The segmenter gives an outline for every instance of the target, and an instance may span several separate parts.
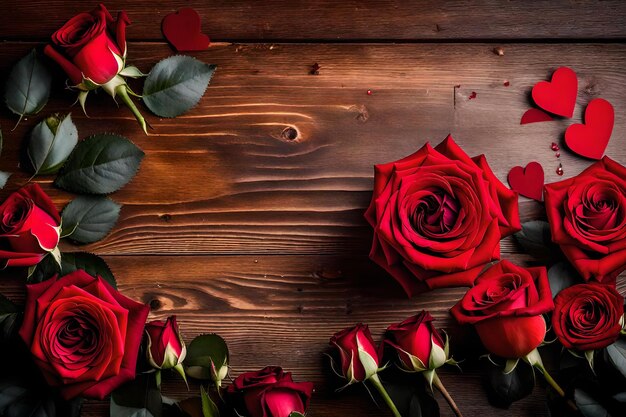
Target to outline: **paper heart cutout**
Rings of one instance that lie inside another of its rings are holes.
[[[526,124],[539,122],[550,121],[554,120],[550,115],[539,109],[531,108],[525,112],[521,119],[520,124],[522,125]]]
[[[576,102],[578,83],[576,73],[568,67],[560,67],[553,73],[551,81],[543,81],[536,83],[532,90],[532,98],[537,105],[548,112],[565,117],[572,117]]]
[[[179,52],[190,51],[199,51],[207,49],[210,43],[209,37],[201,32],[201,22],[200,17],[194,9],[190,8],[181,8],[176,12],[168,15],[163,19],[162,26],[162,30],[164,35],[170,44]]]
[[[565,141],[568,147],[574,152],[582,156],[593,159],[601,159],[608,144],[611,136],[614,124],[614,108],[608,101],[599,98],[591,101],[587,106],[584,117],[584,124],[574,124],[568,127],[565,133]]]
[[[537,162],[529,162],[524,169],[520,166],[513,167],[508,174],[508,181],[512,190],[516,191],[521,195],[531,198],[538,201],[543,201],[544,172],[542,166]]]

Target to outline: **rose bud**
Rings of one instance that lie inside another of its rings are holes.
[[[520,230],[517,194],[502,184],[492,171],[483,155],[470,158],[449,136],[434,148],[428,143],[415,153],[400,160],[376,166],[372,199],[364,217],[374,229],[374,237],[369,257],[396,279],[409,296],[444,287],[471,286],[486,264],[500,258],[500,240]]]
[[[0,207],[0,241],[2,242],[0,252],[0,262],[2,267],[12,266],[23,267],[36,265],[50,252],[56,259],[60,259],[60,253],[57,247],[59,242],[61,218],[50,198],[46,195],[38,184],[29,184],[10,195]]]
[[[379,359],[377,350],[371,336],[368,326],[360,323],[353,327],[345,329],[332,336],[330,344],[338,349],[340,355],[341,365],[341,375],[348,380],[350,384],[367,380],[377,373],[379,369]]]
[[[441,336],[432,323],[433,319],[429,312],[422,311],[421,313],[407,319],[401,323],[389,326],[386,332],[384,343],[394,348],[397,352],[404,369],[408,371],[415,372],[433,371],[447,363],[452,363],[448,357],[448,353],[449,345],[447,340],[444,342]]]
[[[294,382],[290,373],[284,373],[281,367],[267,367],[259,371],[245,373],[236,378],[227,390],[227,394],[234,402],[237,413],[249,417],[288,417],[294,412],[302,414],[306,412],[313,389],[313,384],[309,382]]]
[[[26,286],[27,297],[23,321],[19,333],[31,353],[35,363],[40,369],[48,384],[58,388],[63,398],[70,399],[79,396],[102,399],[118,387],[135,378],[137,360],[149,307],[127,298],[100,277],[95,278],[80,269],[59,278],[54,277],[42,282]]]
[[[128,95],[129,88],[123,76],[136,78],[144,75],[136,68],[131,66],[125,68],[126,50],[126,27],[131,23],[125,11],[119,11],[116,21],[102,3],[92,11],[80,13],[72,18],[51,36],[52,44],[45,47],[44,53],[62,67],[79,93],[79,101],[84,111],[86,98],[89,91],[101,87],[114,98],[118,95],[130,109],[145,131],[146,127],[145,121]]]
[[[450,311],[460,324],[473,324],[483,344],[488,351],[504,358],[513,359],[525,357],[544,341],[546,330],[546,324],[542,315],[552,310],[554,306],[545,267],[523,268],[505,260],[496,264],[481,274],[476,281],[475,286],[469,289],[462,299]]]
[[[586,352],[601,349],[615,342],[619,337],[622,327],[622,318],[624,314],[624,298],[611,286],[595,283],[590,283],[571,286],[559,292],[555,299],[555,308],[552,318],[553,329],[558,339],[565,348]]]
[[[559,245],[565,255],[586,281],[592,280],[615,285],[616,277],[626,269],[626,168],[608,157],[604,157],[601,161],[595,163],[575,177],[551,184],[545,185],[545,205],[553,241]]]
[[[186,347],[179,330],[175,316],[169,316],[165,322],[157,320],[147,323],[145,327],[147,338],[147,346],[146,353],[148,361],[152,367],[157,370],[157,384],[160,385],[160,370],[171,369],[175,369],[185,380],[186,378],[182,363],[186,355]]]

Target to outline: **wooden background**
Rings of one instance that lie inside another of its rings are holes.
[[[126,108],[118,109],[104,93],[89,98],[87,119],[73,103],[73,93],[64,90],[64,76],[57,72],[53,97],[44,111],[10,131],[16,120],[4,107],[0,113],[5,142],[0,169],[16,172],[1,197],[25,183],[28,176],[18,170],[18,155],[22,140],[41,118],[53,112],[71,112],[82,138],[104,130],[126,135],[146,151],[146,158],[135,180],[112,198],[124,205],[118,225],[104,241],[82,248],[103,256],[116,274],[122,293],[152,305],[151,319],[177,314],[187,340],[203,332],[218,332],[229,342],[234,374],[276,363],[293,372],[296,380],[312,380],[317,386],[310,410],[311,417],[388,415],[372,406],[361,387],[334,394],[338,381],[332,379],[322,354],[332,333],[360,321],[369,323],[377,339],[387,325],[427,308],[460,346],[463,333],[447,313],[465,289],[440,290],[408,300],[394,281],[367,259],[372,234],[362,216],[371,196],[373,165],[406,156],[428,141],[439,143],[449,132],[470,155],[485,153],[497,176],[504,181],[510,168],[535,160],[544,166],[547,182],[557,181],[557,161],[549,146],[552,141],[560,142],[568,124],[580,121],[585,104],[595,97],[607,98],[616,108],[616,124],[606,155],[626,164],[626,94],[626,3],[619,1],[360,1],[356,0],[184,1],[108,1],[106,5],[113,13],[125,7],[134,23],[129,29],[129,62],[146,72],[159,60],[173,53],[160,34],[160,19],[180,7],[191,6],[200,11],[204,31],[216,42],[209,50],[192,55],[219,68],[200,106],[178,119],[159,119],[140,106],[154,128],[146,138]],[[0,72],[5,79],[10,66],[34,47],[44,44],[52,32],[77,12],[91,9],[96,3],[64,0],[3,0],[0,6]],[[563,64],[572,67],[579,75],[578,105],[573,119],[519,126],[532,85]],[[466,416],[499,416],[504,412],[488,405],[476,363],[469,359],[462,374],[450,369],[441,376]],[[539,383],[532,396],[512,405],[508,416],[547,416],[543,383]],[[21,279],[8,271],[1,276],[0,291],[19,303],[25,299]],[[576,174],[591,163],[563,149],[561,159],[566,178]],[[502,257],[521,263],[530,261],[511,238],[502,241]],[[542,205],[520,197],[523,220],[542,217]],[[171,378],[165,382],[166,395],[180,399],[188,395],[181,381]],[[50,187],[51,179],[39,180],[61,209],[71,196]],[[85,416],[107,416],[107,403],[89,402],[84,409]],[[308,74],[314,62],[321,66],[320,75]],[[442,416],[451,413],[440,396]],[[505,55],[495,55],[493,47],[502,47]],[[623,276],[617,286],[626,292]]]

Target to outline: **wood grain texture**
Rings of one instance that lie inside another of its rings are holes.
[[[525,39],[568,39],[575,38],[610,39],[626,37],[626,5],[620,0],[595,1],[542,0],[536,1],[460,0],[450,1],[428,0],[320,0],[313,2],[305,0],[275,0],[257,1],[235,0],[156,0],[148,3],[138,1],[110,0],[105,3],[110,11],[126,10],[133,23],[129,30],[130,40],[162,40],[160,24],[164,16],[182,7],[192,7],[200,13],[204,31],[214,40],[305,40],[343,41],[354,40],[392,40]],[[0,16],[0,39],[46,39],[76,12],[91,10],[97,2],[81,0],[48,1],[42,0],[2,0],[3,12]]]
[[[234,376],[243,371],[277,363],[293,373],[296,380],[310,380],[316,384],[316,390],[310,414],[316,417],[332,417],[346,413],[351,416],[387,416],[385,412],[370,406],[366,393],[355,387],[340,395],[333,392],[342,382],[334,378],[322,353],[328,351],[328,341],[332,333],[357,322],[368,323],[377,341],[386,327],[424,309],[428,309],[436,319],[437,326],[446,329],[451,335],[453,354],[457,359],[464,359],[462,375],[451,368],[443,370],[442,378],[466,415],[497,415],[501,412],[488,406],[480,381],[480,365],[474,358],[483,353],[471,329],[458,327],[447,311],[466,292],[462,288],[439,290],[410,299],[406,298],[400,288],[362,256],[248,256],[226,257],[196,256],[113,256],[105,258],[118,278],[120,292],[132,298],[152,305],[151,319],[176,314],[187,342],[200,333],[217,332],[229,343]],[[539,383],[533,396],[514,404],[507,412],[507,416],[547,416],[543,396],[543,385]],[[3,292],[18,303],[25,298],[21,278],[2,273]],[[164,388],[167,395],[176,398],[184,398],[189,395],[181,381],[171,376]],[[99,408],[98,403],[90,403],[87,415],[104,415],[105,407]],[[524,255],[510,255],[509,259],[522,265],[531,259]],[[443,400],[439,398],[443,417],[452,415]],[[620,280],[618,289],[626,294],[626,280]]]
[[[626,47],[621,44],[505,45],[506,56],[496,56],[486,44],[396,45],[320,45],[248,44],[218,47],[197,55],[199,59],[219,65],[217,72],[201,104],[185,116],[173,120],[155,118],[142,106],[154,129],[149,137],[144,136],[126,108],[116,108],[106,94],[90,97],[87,108],[92,117],[87,119],[77,107],[70,108],[74,95],[59,90],[41,116],[30,118],[12,132],[5,129],[5,149],[0,168],[15,173],[20,142],[43,114],[72,111],[81,137],[101,131],[112,131],[128,136],[147,152],[138,176],[113,198],[125,205],[118,225],[106,239],[86,248],[103,254],[223,254],[278,253],[307,254],[367,253],[371,233],[362,216],[371,196],[373,165],[399,158],[416,150],[428,140],[436,144],[450,132],[470,155],[485,153],[496,175],[505,182],[509,168],[536,160],[545,167],[547,183],[561,179],[555,172],[558,162],[550,148],[551,141],[560,139],[569,123],[580,121],[585,104],[595,97],[604,97],[616,107],[616,124],[607,154],[622,164],[626,163],[626,119],[620,116],[626,108],[626,98],[620,90],[626,73]],[[575,118],[519,126],[520,117],[529,107],[528,94],[533,84],[549,76],[551,70],[566,63],[577,71],[581,82]],[[165,44],[130,44],[130,60],[145,71],[171,52]],[[2,72],[34,45],[5,42],[0,53]],[[566,178],[578,173],[591,162],[563,149],[561,158]],[[533,218],[541,213],[541,205],[521,197],[523,218]],[[60,207],[69,197],[45,184]],[[0,120],[2,126],[13,126],[15,118],[3,109]],[[29,177],[24,173],[16,173],[6,193]],[[308,64],[319,61],[322,68],[319,76],[308,75]],[[509,238],[502,243],[504,253],[518,250]],[[291,128],[299,133],[290,141],[282,132]],[[63,76],[58,77],[57,85],[63,85]]]

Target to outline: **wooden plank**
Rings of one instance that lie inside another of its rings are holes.
[[[368,323],[377,341],[386,327],[424,309],[428,310],[436,317],[438,327],[447,329],[451,336],[453,354],[457,359],[470,358],[462,364],[463,374],[447,369],[442,377],[466,415],[495,415],[496,410],[489,406],[479,379],[481,365],[474,360],[480,353],[474,346],[480,346],[469,328],[460,328],[449,315],[448,310],[466,291],[461,288],[440,290],[408,300],[395,284],[362,256],[248,256],[226,257],[194,256],[179,257],[163,256],[115,256],[106,258],[117,278],[121,293],[152,306],[151,318],[162,318],[176,313],[187,342],[200,333],[217,332],[229,342],[234,374],[277,363],[293,372],[296,380],[312,380],[317,388],[311,411],[317,417],[336,416],[341,410],[352,416],[381,416],[386,414],[371,407],[366,393],[357,387],[339,395],[332,391],[341,383],[333,378],[322,353],[328,351],[328,340],[333,332],[358,322]],[[548,415],[544,407],[545,393],[538,386],[532,396],[513,405],[507,416]],[[1,276],[3,293],[18,302],[24,301],[23,280],[5,272]],[[183,398],[189,395],[181,382],[171,376],[163,391],[173,398]],[[105,415],[104,409],[97,404],[89,406],[87,416]],[[527,256],[511,255],[510,260],[523,264],[530,260]],[[442,416],[452,416],[441,397]],[[617,288],[626,294],[626,280],[621,280]],[[546,360],[559,354],[558,350],[545,355]]]
[[[558,164],[549,143],[560,138],[570,123],[580,121],[585,104],[595,97],[607,98],[616,108],[616,125],[606,153],[622,164],[626,163],[626,119],[619,117],[626,108],[626,97],[620,92],[626,72],[626,46],[622,44],[566,45],[505,44],[506,56],[494,56],[488,44],[400,45],[267,45],[236,45],[214,48],[197,56],[205,61],[219,64],[215,78],[199,106],[181,119],[158,119],[143,108],[155,130],[146,138],[125,108],[118,109],[104,93],[91,97],[87,108],[92,117],[87,119],[77,107],[70,108],[74,94],[62,91],[63,76],[56,77],[58,90],[43,114],[72,111],[81,137],[97,132],[114,131],[132,138],[147,154],[137,178],[113,197],[125,205],[118,225],[104,241],[86,248],[104,254],[143,254],[366,253],[371,233],[362,216],[371,196],[373,165],[408,155],[429,140],[438,143],[449,131],[470,155],[485,153],[498,178],[505,180],[510,167],[536,160],[545,167],[547,183],[561,179],[554,173]],[[571,65],[580,75],[580,92],[574,119],[519,126],[520,117],[529,106],[527,95],[534,83],[545,78],[559,65]],[[27,175],[16,170],[20,143],[41,116],[24,121],[14,132],[9,129],[17,120],[3,108],[0,119],[5,135],[5,148],[0,163],[0,169],[16,173],[0,197],[26,181]],[[130,45],[130,60],[146,72],[155,62],[171,53],[166,45],[142,43]],[[0,49],[0,73],[6,73],[10,65],[34,45],[21,43],[4,43]],[[580,172],[591,162],[564,150],[561,157],[566,178]],[[521,198],[524,219],[540,216],[541,205]],[[44,185],[61,207],[69,198],[43,179]],[[323,66],[319,76],[308,75],[308,64],[317,61]],[[509,239],[502,244],[505,254],[518,250]],[[291,127],[298,132],[296,140],[290,140],[282,133]]]
[[[208,2],[203,0],[145,1],[128,2],[123,0],[108,0],[105,5],[113,12],[124,9],[128,12],[133,24],[129,29],[130,38],[136,40],[162,40],[160,22],[164,16],[182,7],[194,7],[202,17],[203,30],[214,40],[326,40],[330,41],[367,40],[538,39],[563,39],[576,38],[609,39],[626,37],[626,5],[619,0],[574,2],[565,0],[553,1],[548,0],[534,1],[515,0],[504,2],[493,0],[472,1],[468,0],[447,1],[429,0],[414,1],[394,0],[361,1],[357,0],[320,0],[313,2],[302,0],[271,0],[254,2],[242,0],[219,0]],[[3,12],[0,16],[0,39],[46,39],[66,21],[80,11],[90,10],[95,3],[82,0],[44,1],[3,0]]]

